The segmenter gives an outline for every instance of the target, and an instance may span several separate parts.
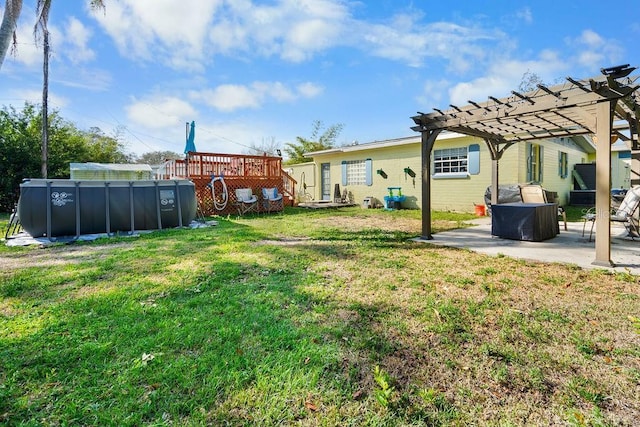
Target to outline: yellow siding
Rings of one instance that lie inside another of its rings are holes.
[[[290,165],[286,165],[282,168],[297,182],[296,187],[296,200],[299,202],[308,201],[309,198],[318,200],[317,191],[317,187],[320,187],[316,183],[317,181],[316,164],[312,162],[305,163]]]
[[[320,200],[320,164],[330,162],[331,190],[332,197],[335,183],[340,184],[341,191],[345,189],[342,185],[342,162],[372,159],[372,185],[353,185],[345,187],[354,203],[362,204],[365,198],[374,196],[382,205],[384,196],[388,194],[387,187],[401,187],[403,195],[408,196],[402,207],[418,209],[422,206],[421,183],[421,144],[417,141],[396,145],[353,148],[318,153],[314,156],[315,170],[315,198]],[[483,204],[486,190],[491,185],[492,165],[490,153],[485,142],[480,139],[462,135],[454,137],[450,136],[436,140],[434,150],[449,148],[467,147],[472,144],[478,144],[480,148],[480,167],[479,174],[458,178],[431,178],[432,199],[431,204],[433,210],[441,210],[473,212],[475,204]],[[560,205],[568,203],[572,182],[571,173],[574,164],[583,162],[589,156],[569,140],[535,142],[543,147],[542,178],[541,184],[548,190],[558,192]],[[527,183],[527,143],[519,143],[512,146],[505,151],[499,163],[499,181],[501,185]],[[568,156],[568,177],[562,178],[559,174],[559,151],[567,152]],[[403,171],[408,167],[417,173],[413,179]],[[388,175],[386,179],[377,173],[378,169],[383,171]]]
[[[611,170],[612,178],[612,188],[623,188],[627,189],[630,188],[630,175],[631,159],[627,158],[620,158],[620,152],[612,152],[612,172]]]

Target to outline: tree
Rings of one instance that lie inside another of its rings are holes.
[[[6,0],[2,22],[0,25],[0,69],[3,63],[10,46],[11,45],[15,46],[17,42],[16,37],[16,32],[17,22],[21,12],[22,6],[22,0]]]
[[[137,163],[140,163],[152,165],[156,165],[163,164],[167,160],[171,160],[180,159],[184,158],[184,155],[175,152],[169,151],[156,151],[144,153],[139,157],[135,159]]]
[[[284,149],[288,156],[287,164],[294,164],[312,161],[312,159],[304,156],[305,153],[324,150],[334,148],[336,140],[343,128],[344,124],[335,124],[329,127],[321,133],[324,124],[321,121],[317,120],[312,123],[312,133],[309,139],[304,138],[300,136],[296,137],[297,143],[286,143]]]
[[[40,173],[40,158],[33,154],[40,151],[40,141],[42,125],[42,113],[35,105],[26,103],[22,111],[18,111],[13,107],[0,109],[0,171],[0,212],[9,212],[18,199],[19,185],[23,179],[38,177]],[[88,131],[78,130],[76,126],[61,117],[55,110],[48,116],[51,147],[49,159],[49,174],[51,178],[69,178],[70,174],[69,164],[73,162],[90,162],[117,163],[129,160],[121,143],[115,138],[107,136],[98,128],[93,128]]]
[[[536,90],[538,84],[544,85],[544,83],[540,76],[535,73],[531,72],[528,69],[523,75],[520,83],[518,87],[519,91],[524,93]]]
[[[49,40],[48,21],[51,4],[51,0],[38,0],[37,5],[37,21],[34,27],[34,35],[37,37],[40,32],[42,33],[43,43],[43,53],[44,57],[43,64],[43,87],[42,110],[42,145],[41,149],[42,155],[41,172],[42,178],[47,178],[48,172],[48,153],[49,149],[48,126],[48,84],[49,80],[48,76],[49,70]],[[92,7],[104,7],[102,0],[91,0]],[[15,33],[15,25],[14,27],[14,35]]]
[[[265,154],[272,156],[277,156],[280,149],[280,144],[276,141],[275,137],[272,137],[268,139],[263,138],[261,144],[252,143],[248,149],[246,154],[253,155],[261,155]]]
[[[98,127],[91,127],[89,130],[83,133],[86,145],[86,154],[91,162],[108,163],[130,163],[134,160],[133,156],[126,155],[124,145],[118,140],[118,136],[108,136]]]

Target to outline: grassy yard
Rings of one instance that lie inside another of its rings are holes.
[[[497,426],[551,425],[596,426],[636,425],[640,419],[640,280],[636,276],[495,257],[409,241],[420,233],[419,212],[351,209],[328,211],[287,210],[286,214],[220,218],[217,227],[161,232],[44,248],[0,248],[0,425],[285,425],[318,426],[482,425]],[[434,213],[434,232],[460,226],[471,216]]]

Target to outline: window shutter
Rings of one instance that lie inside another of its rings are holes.
[[[559,151],[558,154],[558,176],[563,177],[564,172],[563,165],[563,153]]]
[[[347,185],[347,163],[346,161],[342,161],[341,165],[342,171],[342,185],[345,186]]]
[[[527,143],[526,146],[527,159],[526,162],[526,181],[529,182],[533,181],[532,172],[533,149],[533,145],[531,143]]]
[[[539,160],[538,158],[539,164],[539,182],[542,183],[543,181],[544,161],[543,163],[544,157],[544,151],[543,153],[544,146],[540,145],[538,153],[539,153]]]
[[[367,186],[371,186],[372,184],[372,158],[371,160],[370,158],[365,160],[365,182]]]
[[[468,149],[468,173],[471,175],[476,175],[480,173],[480,148],[479,144],[471,144]]]

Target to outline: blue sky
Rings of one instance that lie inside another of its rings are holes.
[[[137,154],[162,150],[182,152],[185,145],[185,122],[196,121],[196,148],[201,152],[244,153],[250,145],[295,142],[296,136],[309,137],[315,119],[327,125],[344,124],[337,144],[361,143],[413,135],[411,115],[457,104],[506,96],[519,85],[525,72],[536,73],[547,85],[561,82],[565,77],[586,78],[600,74],[600,68],[629,63],[640,67],[640,4],[639,0],[598,1],[530,0],[423,1],[273,0],[106,0],[105,11],[92,11],[85,0],[53,0],[51,15],[50,107],[82,129],[99,126],[108,136],[118,134],[129,152]],[[42,52],[33,42],[34,0],[25,0],[19,28],[17,55],[8,55],[0,72],[0,105],[22,107],[25,101],[41,103]]]

